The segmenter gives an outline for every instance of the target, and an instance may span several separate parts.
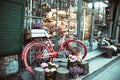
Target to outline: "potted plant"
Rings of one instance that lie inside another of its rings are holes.
[[[49,62],[47,63],[42,63],[41,66],[43,68],[45,72],[45,80],[53,80],[54,76],[55,78],[55,73],[58,67],[58,65],[54,63]]]
[[[70,73],[73,77],[73,78],[77,78],[79,75],[80,74],[84,73],[83,72],[83,70],[80,66],[80,65],[82,61],[80,58],[74,55],[69,55],[68,60],[68,69]]]
[[[71,66],[79,66],[81,64],[82,60],[78,57],[74,55],[69,55],[68,60],[68,68]]]
[[[73,78],[76,78],[74,79],[78,78],[79,74],[83,73],[83,69],[78,66],[72,66],[74,67],[70,67],[69,70],[69,71]]]

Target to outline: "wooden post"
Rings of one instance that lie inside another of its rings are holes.
[[[63,67],[59,67],[57,70],[56,79],[54,80],[68,80],[69,78],[69,70],[68,69]]]
[[[36,67],[34,68],[35,72],[35,80],[45,80],[45,73],[43,68],[39,67]]]
[[[85,74],[89,73],[89,63],[87,61],[83,61],[80,65],[80,69],[81,67],[84,71],[83,70],[83,75],[87,75]]]

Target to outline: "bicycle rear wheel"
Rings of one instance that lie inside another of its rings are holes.
[[[69,39],[71,40],[67,40],[64,44],[65,45],[63,45],[66,50],[69,51],[70,54],[77,55],[76,52],[80,52],[80,56],[82,60],[85,59],[85,58],[87,54],[87,49],[83,42],[79,40]]]
[[[50,50],[45,43],[41,42],[32,42],[28,44],[27,44],[22,53],[22,58],[24,62],[25,66],[30,72],[34,74],[34,67],[40,66],[40,63],[44,61],[48,61],[51,59],[49,58],[39,58],[46,54],[50,53]]]

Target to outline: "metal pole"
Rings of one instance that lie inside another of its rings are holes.
[[[77,32],[78,40],[82,39],[81,38],[80,35],[81,37],[81,22],[82,10],[82,0],[78,0],[78,6],[77,19]]]
[[[84,8],[83,13],[83,31],[82,40],[84,43],[85,31],[85,23],[86,25],[85,20],[86,12],[86,8]]]
[[[90,41],[90,45],[92,51],[93,42],[93,40],[94,34],[93,36],[94,32],[94,0],[93,0],[92,5],[92,9],[91,22],[91,28]]]
[[[30,16],[32,16],[32,0],[30,0],[30,8],[29,6],[30,10]],[[32,18],[30,18],[30,28],[29,29],[33,28],[32,27]]]
[[[112,34],[112,38],[116,38],[116,33],[117,29],[118,21],[120,10],[120,4],[116,5],[118,6],[117,9],[114,22]]]
[[[117,25],[116,37],[117,42],[115,43],[119,43],[119,25]]]
[[[109,2],[108,5],[108,6],[112,6],[110,8],[110,15],[109,13],[110,17],[110,21],[106,21],[107,27],[109,27],[108,32],[108,37],[112,37],[112,32],[113,20],[113,12],[115,3],[112,1],[113,2]]]

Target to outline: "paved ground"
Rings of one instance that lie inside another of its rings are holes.
[[[92,80],[120,80],[120,58],[116,63],[112,64],[112,65],[102,72]]]
[[[97,76],[93,79],[87,79],[90,80],[120,80],[120,59],[114,63],[113,65],[113,62],[111,66],[107,68],[103,71]],[[18,73],[10,75],[6,77],[1,77],[0,75],[0,80],[29,80],[33,80],[32,77],[29,73],[30,72],[25,71],[25,73],[23,70],[23,73]],[[115,58],[115,56],[111,58],[107,58],[101,57],[103,58],[97,57],[97,59],[95,59],[95,62],[91,62],[94,60],[91,61],[90,65],[92,65],[95,67],[90,66],[90,72],[94,71],[94,69],[95,69],[102,66],[103,64],[110,61],[110,60]],[[86,60],[92,58],[94,58],[94,56],[98,56],[102,53],[98,51],[94,51],[90,53],[89,53],[87,58],[86,59]],[[77,78],[79,79],[69,79],[72,80],[81,80],[81,78]],[[99,65],[96,65],[97,62]],[[96,66],[94,66],[95,64]],[[22,76],[22,79],[21,78]]]

